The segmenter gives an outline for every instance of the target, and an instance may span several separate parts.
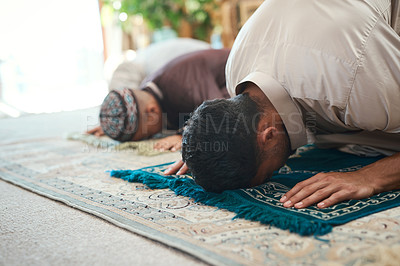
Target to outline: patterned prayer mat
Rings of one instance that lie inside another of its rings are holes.
[[[196,201],[235,212],[237,217],[260,222],[304,235],[323,235],[331,232],[333,225],[343,224],[361,217],[400,205],[400,190],[382,193],[367,199],[346,201],[328,208],[320,209],[314,206],[302,209],[284,208],[279,200],[283,195],[298,182],[302,181],[320,172],[327,172],[331,171],[340,172],[354,171],[383,157],[364,158],[340,152],[336,150],[326,150],[318,149],[313,146],[300,147],[295,155],[290,158],[285,166],[275,173],[270,182],[254,188],[226,191],[220,194],[206,192],[191,179],[189,175],[185,178],[174,176],[165,177],[162,173],[168,165],[160,165],[132,171],[130,170],[111,171],[111,176],[118,177],[131,182],[141,182],[154,189],[159,188],[170,188],[179,195],[191,197]]]
[[[103,136],[99,137],[93,135],[77,132],[72,132],[66,135],[66,139],[71,140],[81,141],[96,148],[98,148],[118,151],[125,150],[137,150],[138,155],[149,156],[153,156],[161,154],[166,152],[159,151],[152,148],[157,141],[157,139],[153,139],[140,141],[130,141],[121,143],[121,142],[112,139],[107,136]]]
[[[327,264],[352,265],[365,259],[378,243],[383,243],[387,246],[400,245],[400,208],[393,208],[351,221],[343,225],[333,227],[333,231],[321,237],[326,241],[319,240],[312,236],[306,237],[275,227],[239,218],[232,220],[236,213],[205,205],[183,196],[178,196],[169,189],[152,189],[141,183],[130,183],[118,178],[111,178],[105,170],[114,169],[136,169],[174,161],[180,157],[179,153],[167,153],[151,157],[138,155],[137,151],[128,150],[118,151],[105,148],[96,148],[81,142],[65,140],[61,138],[35,137],[22,131],[9,132],[0,140],[0,178],[55,200],[60,201],[86,212],[93,214],[126,229],[178,249],[214,265],[322,265]],[[18,132],[27,135],[23,140],[15,137]],[[25,121],[20,127],[24,128],[29,122]],[[256,198],[255,194],[242,197]]]

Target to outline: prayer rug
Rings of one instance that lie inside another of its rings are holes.
[[[157,140],[158,139],[154,139],[139,141],[130,141],[121,143],[121,142],[112,139],[107,136],[103,136],[99,137],[93,135],[82,133],[77,132],[73,132],[66,135],[66,139],[70,140],[74,140],[81,141],[96,148],[112,150],[116,151],[127,150],[137,150],[138,155],[149,156],[153,156],[161,154],[166,152],[155,150],[153,147]]]
[[[118,178],[111,178],[106,171],[112,169],[137,169],[174,161],[181,157],[179,153],[165,153],[153,156],[140,156],[137,150],[116,150],[103,147],[96,147],[80,141],[67,141],[62,136],[64,132],[83,132],[95,125],[91,122],[98,118],[98,109],[86,111],[66,112],[54,114],[33,115],[12,119],[0,119],[0,178],[7,181],[54,200],[60,201],[82,211],[95,215],[118,226],[159,242],[191,255],[212,265],[355,265],[365,257],[370,262],[377,259],[370,260],[368,255],[380,252],[373,249],[381,243],[388,247],[393,247],[400,244],[400,207],[394,208],[379,212],[333,227],[332,232],[321,236],[325,241],[321,241],[312,236],[302,236],[279,228],[240,218],[233,220],[234,212],[203,204],[187,197],[176,195],[171,189],[152,189],[141,183],[127,182]],[[4,209],[0,216],[0,225],[2,216],[7,215],[8,211]],[[20,204],[32,204],[22,199]]]
[[[335,150],[318,149],[311,145],[300,148],[296,154],[290,158],[285,166],[275,173],[270,181],[258,187],[226,191],[220,194],[206,192],[192,180],[188,174],[185,178],[174,176],[165,176],[161,173],[169,164],[160,165],[137,170],[115,170],[111,171],[111,176],[118,177],[131,182],[141,182],[154,189],[161,188],[169,188],[179,195],[190,197],[199,202],[231,211],[236,213],[235,218],[243,218],[278,227],[302,235],[323,235],[332,231],[332,226],[346,223],[355,219],[400,205],[400,191],[393,191],[377,194],[367,199],[346,201],[324,209],[319,209],[314,205],[304,209],[287,208],[283,207],[279,200],[285,193],[297,183],[306,179],[320,172],[343,172],[354,171],[377,160],[382,157],[360,157]]]

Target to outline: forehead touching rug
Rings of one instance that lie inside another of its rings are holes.
[[[0,140],[0,178],[55,200],[63,202],[78,209],[95,215],[126,229],[178,249],[214,265],[323,265],[327,263],[336,263],[340,265],[352,265],[364,259],[369,252],[375,252],[374,248],[381,242],[386,246],[400,245],[400,208],[393,208],[360,218],[333,228],[331,232],[320,237],[325,241],[318,240],[313,236],[303,236],[277,227],[239,218],[232,220],[237,215],[233,212],[204,204],[188,197],[176,195],[171,189],[151,189],[140,182],[127,182],[118,178],[111,178],[106,171],[112,169],[137,169],[173,161],[180,157],[179,153],[167,153],[151,157],[138,155],[137,151],[128,150],[124,151],[94,147],[81,142],[64,140],[60,137],[42,137],[23,130],[29,124],[27,120],[14,130],[8,120],[7,130]],[[291,183],[280,185],[276,182],[247,192],[242,191],[239,197],[249,201],[261,200],[259,204],[264,205],[265,194],[274,201]],[[283,169],[281,174],[298,171],[291,165]],[[277,190],[277,196],[267,194],[271,186]],[[43,134],[49,134],[47,129]],[[21,135],[26,137],[16,138]]]
[[[349,200],[321,210],[314,205],[303,209],[287,208],[283,207],[279,199],[298,182],[302,181],[320,172],[327,172],[331,171],[340,172],[354,171],[381,158],[364,158],[340,152],[336,150],[328,150],[318,149],[313,146],[305,146],[298,149],[297,153],[288,160],[287,164],[276,173],[270,181],[258,187],[228,191],[219,194],[206,192],[191,179],[189,175],[184,178],[173,176],[165,176],[161,173],[168,165],[160,165],[132,171],[130,170],[111,171],[111,176],[118,177],[131,182],[141,182],[152,188],[171,188],[176,194],[192,198],[196,201],[209,205],[229,210],[236,213],[235,218],[243,218],[260,222],[303,235],[323,235],[331,232],[333,225],[343,224],[361,217],[400,205],[400,190],[382,193],[363,200]]]

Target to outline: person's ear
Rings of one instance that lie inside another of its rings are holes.
[[[277,128],[270,126],[272,127],[267,127],[258,134],[257,138],[258,142],[261,147],[266,147],[272,145],[277,136],[278,132]]]
[[[146,113],[151,114],[157,114],[157,111],[158,109],[156,104],[148,104],[146,107]]]
[[[145,109],[147,120],[148,123],[152,124],[156,124],[160,122],[161,121],[157,121],[160,119],[158,113],[159,113],[159,109],[156,103],[151,103],[147,105]]]

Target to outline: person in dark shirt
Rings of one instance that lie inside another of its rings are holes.
[[[165,128],[172,130],[178,130],[182,128],[187,117],[193,111],[205,100],[221,98],[229,98],[225,82],[225,66],[230,50],[226,49],[207,49],[186,54],[171,61],[143,81],[139,89],[133,89],[125,88],[111,91],[104,100],[100,111],[100,126],[87,132],[99,136],[106,134],[117,141],[134,141],[148,138],[160,132]],[[181,136],[177,134],[162,139],[155,144],[156,149],[177,151],[181,146]]]

